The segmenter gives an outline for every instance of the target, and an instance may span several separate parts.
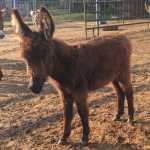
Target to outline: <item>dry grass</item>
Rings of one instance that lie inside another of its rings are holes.
[[[25,150],[74,150],[81,149],[80,144],[79,145],[82,130],[79,118],[75,110],[75,116],[73,122],[73,129],[70,138],[70,144],[64,146],[56,144],[62,132],[63,126],[63,108],[62,103],[58,95],[50,85],[46,84],[41,95],[33,95],[27,88],[27,83],[25,75],[25,66],[20,57],[19,50],[19,44],[14,34],[12,34],[11,29],[7,29],[7,34],[6,38],[0,41],[0,63],[3,69],[5,78],[0,83],[0,150],[19,150],[17,149]],[[93,92],[89,94],[90,118],[91,135],[90,136],[90,145],[83,149],[88,150],[150,150],[150,71],[150,32],[145,32],[146,26],[141,25],[132,27],[121,28],[119,32],[126,33],[133,43],[132,68],[131,70],[132,74],[132,79],[134,87],[134,92],[136,113],[135,114],[136,122],[134,126],[130,126],[125,122],[113,122],[112,119],[116,110],[116,95],[111,85],[99,90]],[[78,22],[77,24],[72,23],[62,24],[58,25],[58,30],[55,36],[65,40],[67,43],[77,42],[81,40],[83,41],[84,31],[82,27],[82,23]],[[127,115],[126,114],[125,119],[126,121]]]

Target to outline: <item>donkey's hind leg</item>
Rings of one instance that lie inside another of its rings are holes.
[[[124,105],[125,97],[125,93],[120,85],[118,80],[114,80],[113,83],[113,85],[117,93],[118,101],[118,108],[117,113],[114,118],[113,120],[115,121],[119,121],[121,117],[124,113]]]
[[[128,117],[129,115],[128,122],[131,124],[135,123],[134,122],[134,106],[133,97],[133,93],[132,84],[131,83],[127,83],[125,86],[125,94],[127,99],[128,109]]]
[[[133,90],[130,78],[131,77],[127,78],[125,79],[127,80],[122,80],[121,83],[124,89],[126,98],[127,99],[128,109],[128,115],[129,117],[128,122],[131,124],[133,124],[134,120],[134,104],[133,100],[134,102],[133,94]]]
[[[89,113],[88,110],[87,100],[85,99],[87,99],[87,95],[81,94],[81,95],[79,94],[77,98],[76,102],[78,113],[80,117],[82,122],[83,129],[82,144],[81,142],[82,146],[84,146],[88,145],[89,138],[89,134],[90,130],[89,128],[88,113]]]

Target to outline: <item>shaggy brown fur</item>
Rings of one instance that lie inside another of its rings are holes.
[[[30,80],[29,87],[34,93],[39,93],[42,88],[44,83],[48,76],[51,77],[51,80],[58,89],[63,97],[64,107],[64,131],[63,136],[60,141],[62,143],[66,142],[70,134],[71,130],[71,123],[73,115],[73,102],[75,102],[77,106],[79,115],[80,115],[83,127],[83,131],[82,144],[84,145],[88,144],[89,126],[88,120],[88,116],[87,95],[89,91],[97,89],[102,87],[111,82],[116,90],[118,97],[118,109],[117,114],[114,119],[119,121],[124,112],[124,103],[125,97],[127,98],[128,108],[129,122],[132,123],[133,121],[134,108],[133,107],[133,94],[130,76],[130,66],[131,46],[130,42],[126,37],[122,35],[116,36],[108,36],[88,42],[88,43],[77,46],[72,46],[68,45],[63,42],[56,39],[52,38],[54,31],[54,23],[49,13],[45,8],[41,8],[39,22],[40,20],[40,27],[39,32],[33,32],[25,25],[21,19],[17,10],[13,10],[12,16],[14,24],[17,32],[20,36],[22,49],[22,55],[25,59],[27,65],[27,69]]]

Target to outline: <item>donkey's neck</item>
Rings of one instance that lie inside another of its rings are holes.
[[[75,49],[71,46],[67,44],[62,41],[55,39],[53,39],[53,43],[55,55],[57,56],[60,61],[65,61],[64,58],[69,59],[70,57],[72,60],[75,54],[74,51]]]
[[[53,64],[51,70],[52,68],[52,72],[50,76],[60,83],[61,84],[63,84],[63,86],[67,86],[72,87],[74,83],[73,83],[74,81],[70,78],[73,78],[74,74],[73,73],[76,69],[77,56],[77,52],[75,48],[71,46],[66,44],[66,43],[59,41],[55,39],[53,39],[54,56],[53,60]]]

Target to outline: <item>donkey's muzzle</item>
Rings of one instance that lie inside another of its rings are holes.
[[[37,94],[39,94],[42,90],[44,83],[44,81],[40,81],[37,79],[33,79],[29,84],[28,88],[34,93]]]

